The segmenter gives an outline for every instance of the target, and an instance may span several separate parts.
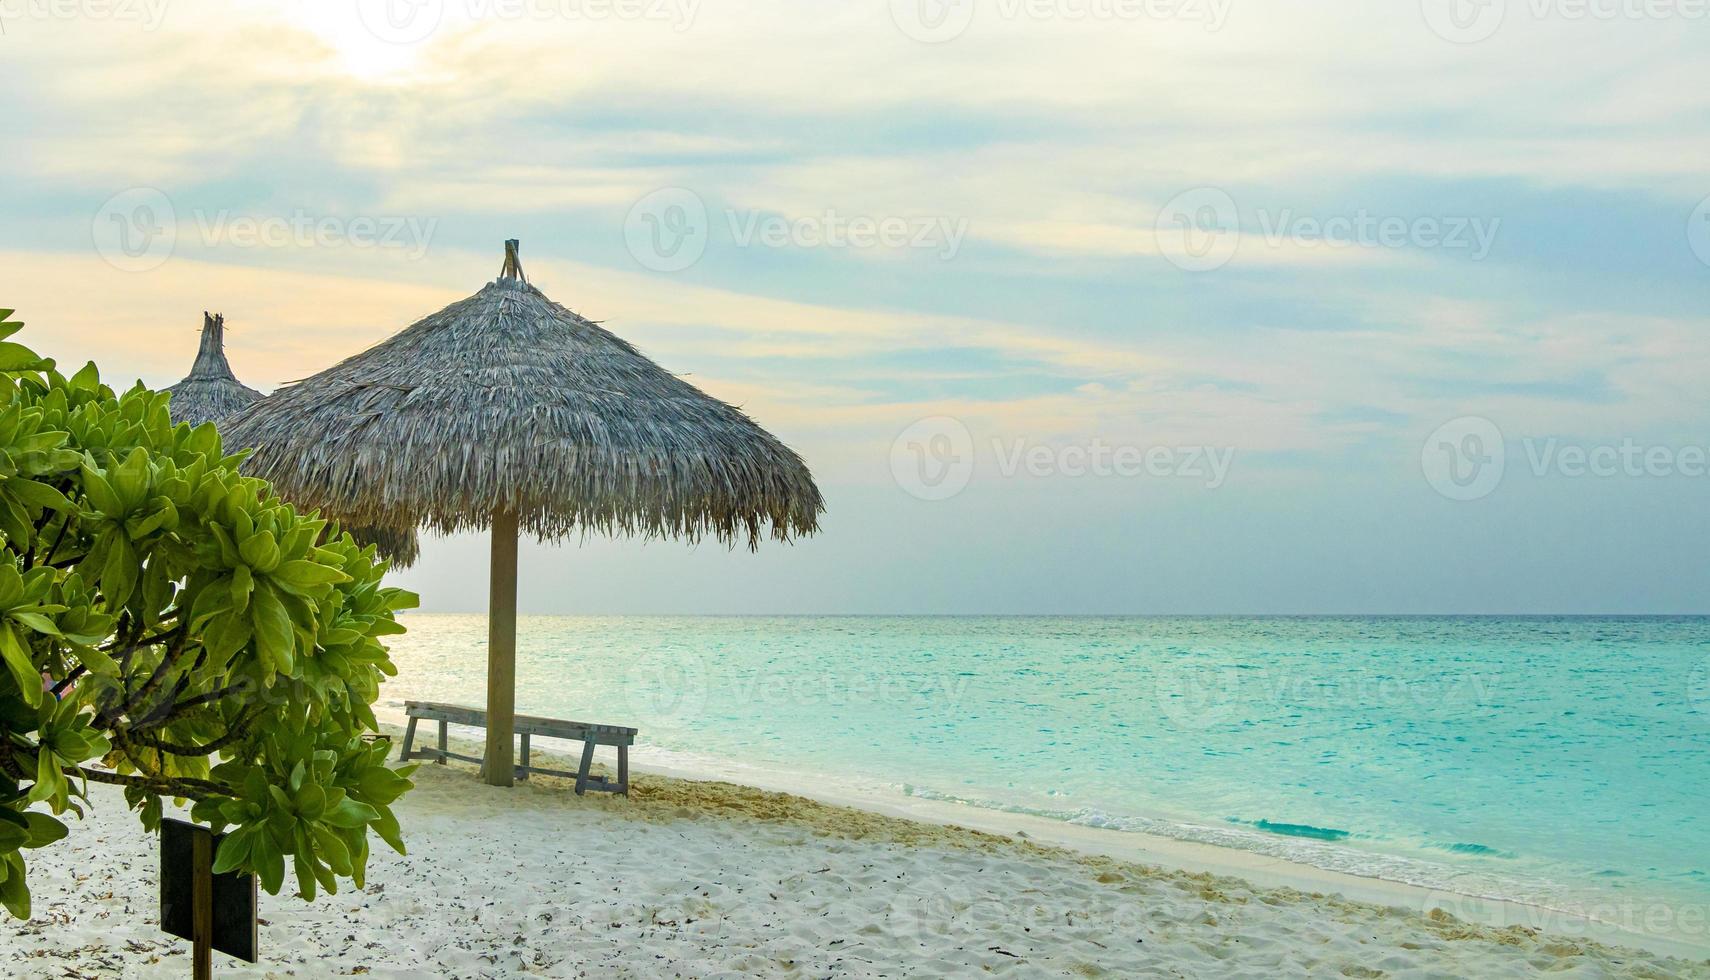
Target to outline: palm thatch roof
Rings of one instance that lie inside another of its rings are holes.
[[[200,348],[189,377],[170,388],[169,414],[174,422],[195,425],[212,422],[224,432],[226,418],[265,397],[261,393],[238,382],[223,350],[224,314],[205,314]],[[377,544],[380,554],[390,559],[395,567],[409,567],[419,557],[419,540],[412,525],[401,529],[378,527],[354,527],[348,529],[360,544]],[[227,438],[226,445],[232,447],[242,445]]]
[[[199,351],[189,375],[166,390],[171,394],[169,412],[173,421],[198,425],[204,422],[217,422],[262,398],[261,393],[244,385],[236,379],[225,356],[223,344],[224,330],[223,315],[212,315],[205,312]]]
[[[813,533],[824,504],[803,460],[737,408],[712,398],[642,355],[632,345],[544,295],[526,280],[512,240],[500,276],[474,295],[426,317],[391,338],[314,376],[281,389],[231,419],[227,432],[239,444],[257,446],[248,469],[273,482],[288,499],[338,515],[351,523],[385,527],[430,526],[445,533],[489,527],[496,512],[514,515],[521,529],[550,540],[577,530],[697,539],[706,533],[732,543]]]

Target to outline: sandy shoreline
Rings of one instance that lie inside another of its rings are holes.
[[[1079,853],[1188,872],[1235,876],[1259,886],[1335,894],[1349,900],[1426,912],[1436,907],[1472,923],[1500,928],[1518,925],[1554,935],[1648,950],[1666,956],[1698,960],[1710,958],[1710,917],[1689,914],[1648,921],[1645,908],[1605,908],[1602,917],[1341,872],[1245,850],[1127,830],[1109,830],[1044,817],[905,795],[889,787],[863,785],[856,792],[827,781],[736,764],[723,766],[709,760],[638,750],[636,771],[695,781],[719,780],[799,796],[828,805],[869,811],[900,819],[960,827],[1001,836],[1016,836]]]
[[[1160,839],[1108,842],[1142,835],[1056,827],[1084,839],[1070,852],[1025,817],[993,812],[994,827],[966,829],[969,808],[913,800],[902,814],[881,805],[853,809],[736,784],[685,780],[638,766],[634,798],[575,797],[565,781],[540,778],[509,792],[481,785],[469,766],[424,766],[399,811],[411,854],[376,850],[367,888],[305,903],[263,895],[262,965],[221,964],[229,976],[870,976],[1007,974],[1017,976],[1437,976],[1710,977],[1710,965],[1521,927],[1497,929],[1431,913],[1379,881],[1377,900],[1327,886],[1322,872],[1224,849]],[[63,845],[30,855],[37,918],[0,930],[0,971],[28,977],[177,977],[187,969],[183,943],[163,937],[153,925],[156,851],[115,794],[95,787],[95,811]],[[962,827],[946,826],[939,807],[953,811]],[[1297,874],[1316,886],[1286,885]],[[1119,844],[1126,854],[1096,853]]]
[[[968,829],[1060,847],[1082,854],[1188,872],[1235,876],[1258,886],[1337,895],[1348,900],[1427,913],[1436,908],[1474,924],[1499,928],[1522,926],[1555,936],[1647,950],[1664,956],[1698,960],[1710,959],[1710,918],[1671,914],[1659,922],[1648,907],[1604,909],[1600,918],[1523,903],[1345,873],[1246,850],[1132,831],[1083,826],[1049,818],[906,795],[887,785],[820,778],[703,757],[688,757],[642,744],[632,751],[632,767],[638,772],[697,782],[720,781],[798,796],[827,805],[865,811],[900,819]],[[401,729],[405,719],[401,706],[377,705],[377,716]],[[461,730],[464,737],[480,738],[474,730]]]

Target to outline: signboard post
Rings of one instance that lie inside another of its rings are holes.
[[[211,958],[213,934],[212,848],[211,833],[197,832],[192,835],[193,853],[192,871],[193,965],[193,980],[211,980]]]
[[[211,872],[215,852],[224,835],[214,835],[208,828],[168,817],[161,823],[161,927],[164,932],[191,941],[194,980],[211,980],[211,951],[218,950],[251,963],[258,961],[257,901],[258,891],[255,876],[230,873],[215,875]]]

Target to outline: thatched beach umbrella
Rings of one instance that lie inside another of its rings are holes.
[[[189,375],[166,390],[171,394],[169,413],[174,423],[187,422],[196,425],[212,421],[217,422],[261,399],[261,393],[244,385],[235,378],[223,348],[224,326],[223,315],[211,315],[205,311],[199,351]]]
[[[250,407],[231,422],[231,437],[257,448],[249,470],[272,481],[286,498],[377,527],[432,527],[445,533],[490,528],[492,539],[485,779],[496,786],[512,784],[517,547],[519,531],[549,540],[591,531],[693,539],[706,535],[755,547],[764,536],[782,540],[816,531],[822,498],[801,458],[739,411],[659,367],[625,341],[550,299],[525,280],[514,240],[508,242],[500,277],[473,295],[425,318],[380,344]]]
[[[242,384],[236,378],[225,355],[223,346],[224,324],[223,314],[205,313],[200,348],[189,376],[166,390],[171,393],[168,412],[174,423],[185,422],[195,426],[211,421],[224,431],[226,418],[264,398],[261,393]],[[412,526],[401,529],[382,527],[357,527],[348,529],[360,544],[376,544],[380,553],[396,567],[409,567],[419,556],[419,540]],[[227,440],[228,447],[239,445]]]

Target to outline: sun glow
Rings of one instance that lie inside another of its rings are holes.
[[[412,71],[440,25],[439,4],[426,0],[355,0],[341,3],[307,2],[296,4],[290,17],[296,24],[310,31],[336,54],[341,68],[355,77],[372,80],[394,80]]]

